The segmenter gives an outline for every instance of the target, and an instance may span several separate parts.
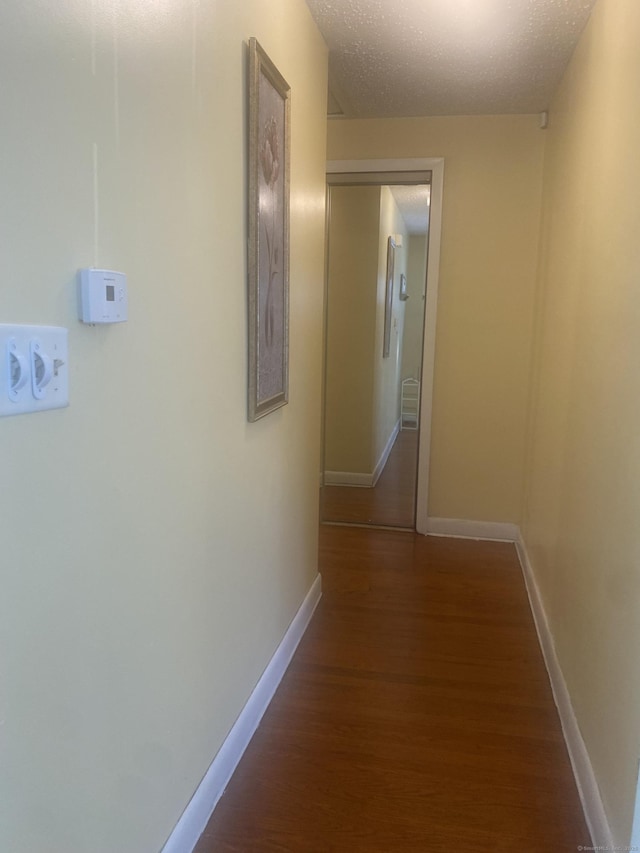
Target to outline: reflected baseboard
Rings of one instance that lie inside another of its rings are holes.
[[[345,486],[350,487],[370,488],[374,487],[383,472],[398,436],[400,429],[400,420],[398,420],[391,432],[374,470],[372,473],[358,472],[325,471],[323,477],[321,473],[321,485]]]
[[[519,530],[517,524],[502,522],[494,522],[460,519],[429,517],[427,521],[427,535],[460,538],[469,538],[473,539],[515,542],[518,537]]]
[[[323,480],[325,486],[342,486],[368,488],[372,488],[374,484],[373,478],[373,474],[368,473],[325,471]]]
[[[398,419],[390,435],[374,470],[373,475],[373,485],[375,486],[385,467],[400,431],[401,422]]]
[[[326,520],[321,520],[320,525],[329,526],[355,528],[373,530],[382,530],[394,532],[398,532],[415,534],[415,528],[402,525],[391,525],[373,522],[368,523],[362,522],[349,522]]]

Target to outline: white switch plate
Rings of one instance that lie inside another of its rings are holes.
[[[69,406],[68,381],[68,333],[66,328],[46,326],[33,326],[0,324],[0,417]]]

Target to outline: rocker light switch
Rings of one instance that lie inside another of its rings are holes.
[[[3,360],[3,368],[0,372],[0,416],[4,416],[69,406],[68,385],[68,356],[67,329],[58,327],[0,325],[0,356]]]

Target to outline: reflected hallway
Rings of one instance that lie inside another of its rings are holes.
[[[415,504],[417,476],[418,430],[404,430],[399,433],[386,465],[374,488],[329,485],[321,487],[321,520],[326,523],[360,524],[415,529]]]

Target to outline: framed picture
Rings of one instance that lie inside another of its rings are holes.
[[[409,296],[407,289],[407,282],[406,277],[403,272],[400,276],[400,285],[399,298],[402,302],[408,300]]]
[[[395,254],[396,244],[393,237],[389,236],[387,244],[386,288],[385,293],[385,307],[384,322],[383,345],[383,358],[389,357],[390,352],[390,347],[392,316],[394,276]]]
[[[289,244],[290,88],[254,37],[249,42],[248,251],[248,419],[253,422],[288,403]]]

